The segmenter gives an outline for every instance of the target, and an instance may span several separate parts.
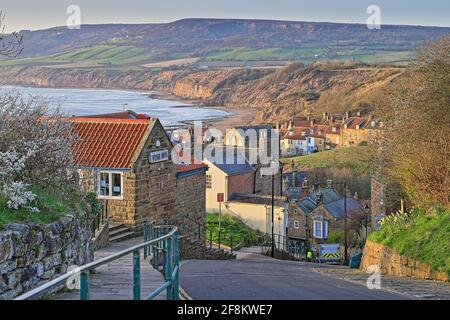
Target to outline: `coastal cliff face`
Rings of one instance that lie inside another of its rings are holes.
[[[233,108],[254,108],[254,122],[273,121],[285,119],[294,114],[329,112],[341,112],[347,109],[357,108],[362,104],[374,105],[381,103],[389,88],[403,73],[403,69],[394,67],[369,66],[358,64],[334,63],[316,63],[306,67],[300,64],[293,64],[281,69],[232,69],[199,71],[185,70],[155,72],[151,71],[127,71],[100,69],[62,69],[46,67],[10,67],[0,68],[0,84],[4,84],[49,87],[127,89],[154,91],[172,94],[182,98],[196,100],[211,105],[221,105]]]

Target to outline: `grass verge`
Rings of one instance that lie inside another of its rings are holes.
[[[237,245],[242,241],[243,247],[248,246],[257,245],[261,236],[262,236],[262,232],[253,229],[249,227],[244,223],[238,219],[234,217],[227,215],[222,215],[221,220],[221,242],[227,246],[231,246],[231,241],[230,235],[232,236],[233,242],[233,247]],[[218,242],[219,220],[219,215],[212,213],[206,213],[207,237],[208,240],[210,236],[210,231],[212,232],[212,236],[213,242]]]
[[[378,243],[385,245],[393,249],[402,255],[422,262],[430,265],[436,270],[450,274],[450,210],[436,209],[430,215],[416,210],[413,214],[411,219],[405,223],[397,224],[395,226],[387,225],[383,225],[378,231],[374,232],[369,235],[369,240]]]

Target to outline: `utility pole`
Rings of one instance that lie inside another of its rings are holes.
[[[348,260],[348,237],[347,218],[347,184],[345,180],[344,185],[344,260],[346,264]]]
[[[274,190],[275,184],[275,176],[273,173],[272,178],[272,203],[271,222],[271,231],[272,235],[271,252],[271,257],[274,258],[274,252],[275,248],[274,235],[274,198],[275,188]]]

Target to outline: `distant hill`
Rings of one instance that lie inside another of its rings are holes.
[[[70,30],[64,26],[35,31],[22,31],[24,38],[24,50],[20,59],[0,61],[0,65],[43,65],[68,64],[85,67],[140,66],[148,63],[185,58],[200,58],[197,60],[189,59],[190,63],[201,61],[245,61],[280,60],[310,62],[317,60],[354,60],[370,63],[399,63],[413,59],[415,49],[424,42],[450,32],[450,28],[434,27],[382,25],[381,30],[369,30],[366,25],[358,24],[282,21],[226,19],[185,19],[170,23],[152,24],[123,24],[83,25],[80,30]]]

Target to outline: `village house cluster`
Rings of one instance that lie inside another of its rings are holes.
[[[331,115],[324,113],[322,119],[318,120],[311,117],[304,119],[295,119],[282,123],[277,123],[275,128],[279,130],[280,140],[280,148],[281,156],[291,156],[306,155],[327,150],[357,145],[373,143],[378,141],[380,132],[383,126],[381,120],[375,119],[368,111],[358,111],[354,115],[349,110],[344,116],[340,115]]]

